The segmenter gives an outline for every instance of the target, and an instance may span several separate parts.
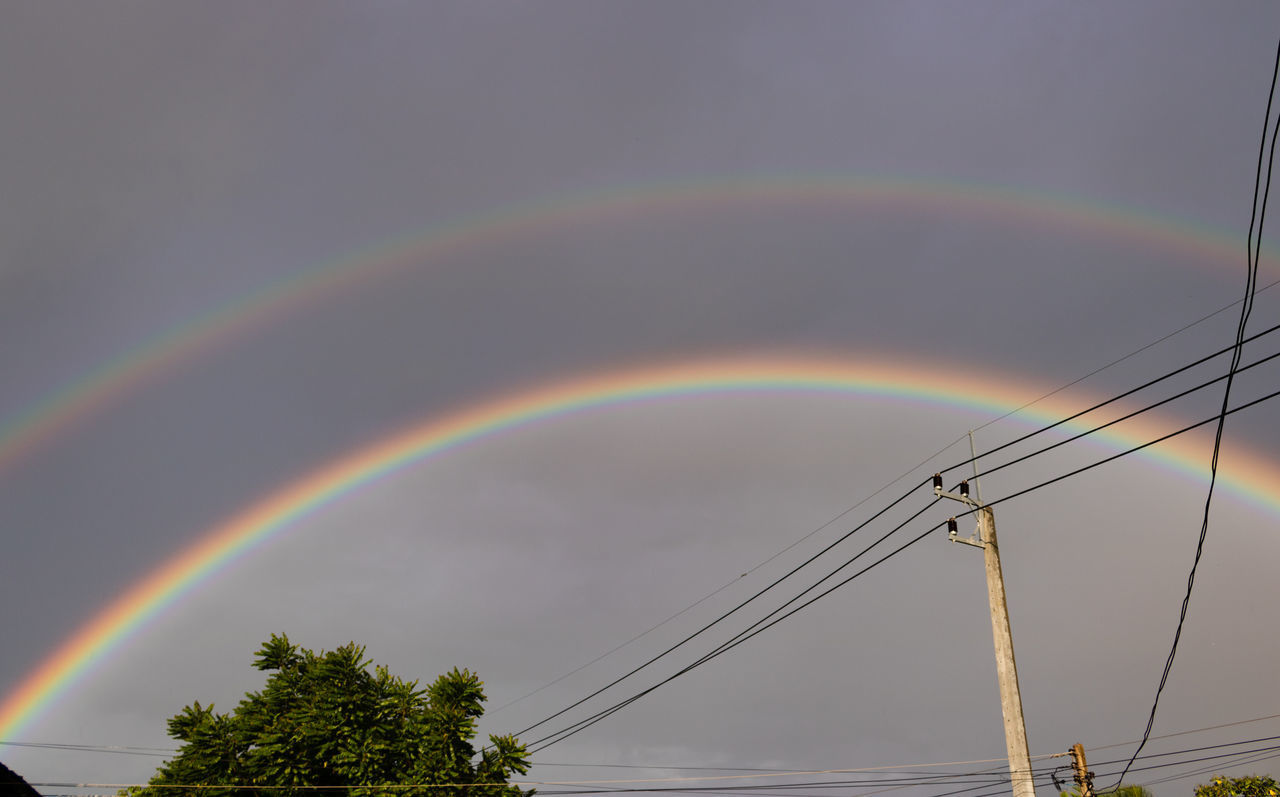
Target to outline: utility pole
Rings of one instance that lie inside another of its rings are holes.
[[[1070,753],[1072,757],[1075,776],[1074,780],[1078,787],[1081,797],[1093,797],[1093,779],[1094,773],[1088,771],[1084,748],[1081,743],[1076,743],[1071,749]]]
[[[935,474],[933,482],[935,495],[958,501],[970,507],[977,515],[977,538],[958,539],[955,517],[948,520],[949,537],[952,541],[980,548],[984,551],[985,567],[997,670],[1010,774],[1014,797],[1035,797],[1026,732],[1017,674],[993,512],[991,508],[982,503],[979,487],[976,498],[970,498],[968,480],[960,482],[958,493],[944,491],[941,474]],[[973,446],[973,437],[970,431],[971,450]],[[975,485],[977,480],[975,456]]]

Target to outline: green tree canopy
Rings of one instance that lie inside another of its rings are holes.
[[[1236,778],[1229,778],[1219,775],[1213,777],[1209,784],[1198,785],[1194,792],[1195,797],[1280,797],[1280,788],[1273,777],[1252,775]]]
[[[229,715],[194,702],[168,721],[169,734],[182,743],[175,757],[159,768],[147,787],[130,790],[139,797],[173,797],[184,792],[173,785],[228,786],[194,791],[203,797],[317,795],[409,797],[526,797],[533,793],[508,784],[510,776],[527,772],[526,749],[512,736],[489,736],[489,744],[478,756],[472,742],[485,697],[480,679],[465,669],[443,674],[425,691],[390,674],[382,665],[371,669],[363,648],[352,643],[328,652],[315,652],[292,645],[286,636],[273,634],[257,653],[255,667],[271,673],[263,690],[249,693]]]
[[[1137,785],[1124,784],[1118,786],[1112,791],[1104,793],[1105,797],[1153,797],[1152,793],[1144,787]],[[1080,797],[1081,793],[1080,789],[1077,785],[1070,790],[1060,792],[1060,797]]]

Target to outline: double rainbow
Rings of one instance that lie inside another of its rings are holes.
[[[1194,225],[1102,203],[973,183],[866,177],[783,177],[666,183],[532,202],[422,232],[296,273],[144,342],[40,399],[0,426],[0,474],[101,410],[208,351],[340,294],[345,287],[404,269],[440,263],[473,247],[510,245],[565,229],[653,215],[777,206],[937,215],[999,225],[1044,226],[1057,233],[1115,240],[1194,259],[1213,268],[1244,267],[1234,240]],[[196,543],[142,579],[72,635],[5,696],[0,706],[0,739],[13,740],[83,676],[159,612],[263,540],[385,474],[478,439],[530,423],[583,410],[692,395],[734,392],[813,392],[906,398],[1004,413],[1043,392],[989,373],[980,379],[935,368],[816,357],[768,359],[726,359],[635,367],[538,387],[429,418],[368,447],[339,457],[200,534]],[[1274,512],[1279,507],[1263,486],[1276,483],[1276,467],[1258,457],[1235,457],[1225,487]],[[1188,474],[1204,467],[1180,442],[1172,441],[1147,455]],[[1027,416],[1041,420],[1070,410],[1061,401],[1040,403]],[[1109,439],[1124,446],[1153,431],[1139,422]]]

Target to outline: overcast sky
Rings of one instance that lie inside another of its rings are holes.
[[[887,362],[917,373],[963,372],[993,387],[943,404],[886,396],[751,392],[633,403],[521,427],[395,473],[301,520],[148,623],[11,741],[166,747],[165,720],[196,698],[226,709],[261,682],[251,655],[273,630],[315,649],[356,641],[402,676],[427,681],[456,664],[480,672],[494,708],[522,697],[728,584],[729,588],[613,655],[486,718],[484,732],[518,731],[604,684],[731,607],[878,509],[909,481],[822,525],[909,470],[917,478],[968,456],[963,434],[1003,413],[989,401],[1014,380],[1034,399],[1242,298],[1255,165],[1280,20],[1272,4],[597,3],[10,3],[0,26],[0,97],[5,111],[0,206],[0,423],[12,422],[65,387],[193,320],[328,263],[377,261],[378,248],[488,218],[464,246],[417,246],[411,258],[270,311],[126,384],[0,469],[0,695],[7,694],[103,606],[228,517],[328,462],[414,423],[540,386],[650,364],[733,357],[828,357],[856,369]],[[674,767],[853,768],[1002,758],[1004,747],[980,555],[936,535],[748,643],[538,756],[537,779],[691,775]],[[1131,456],[997,510],[1032,755],[1058,753],[1081,741],[1097,763],[1128,755],[1142,732],[1175,627],[1204,507],[1212,435],[1198,435],[1198,477]],[[1277,513],[1220,491],[1183,639],[1154,729],[1157,736],[1277,714]],[[1081,408],[1232,342],[1235,307],[1057,395],[1058,407]],[[145,782],[160,758],[0,746],[0,759],[33,782]],[[1252,454],[1280,466],[1275,404],[1228,418],[1223,472]],[[1111,453],[1084,443],[982,481],[993,499]],[[618,700],[676,670],[858,550],[842,547],[828,566],[735,626],[630,680]],[[1150,753],[1280,734],[1277,719],[1152,742]],[[1207,416],[1221,400],[1221,389],[1165,408],[1150,428],[1170,430]],[[983,449],[1035,428],[1033,416],[1012,416],[977,432]],[[1279,372],[1260,369],[1235,383],[1241,403],[1272,390]],[[1280,288],[1259,294],[1249,331],[1270,327],[1280,310]],[[1134,772],[1147,784],[1218,762]],[[696,202],[671,199],[679,185],[722,186]],[[1190,793],[1196,774],[1151,787],[1160,796]],[[1275,763],[1219,761],[1226,772],[1274,771]],[[910,527],[922,531],[953,511],[941,506]],[[1280,279],[1280,264],[1264,258],[1259,284]],[[814,190],[820,179],[844,186],[845,198]],[[1223,374],[1222,359],[1180,385]],[[560,765],[666,765],[654,771]],[[1275,351],[1264,338],[1244,359]]]

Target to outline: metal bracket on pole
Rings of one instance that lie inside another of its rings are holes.
[[[983,508],[983,504],[969,497],[968,481],[962,481],[959,486],[960,492],[943,491],[941,474],[935,474],[933,481],[935,495],[957,501],[975,510]],[[976,527],[973,535],[967,539],[959,538],[955,518],[950,518],[948,522],[948,533],[950,541],[967,545],[978,548],[985,548],[986,544],[981,540],[980,526]]]

